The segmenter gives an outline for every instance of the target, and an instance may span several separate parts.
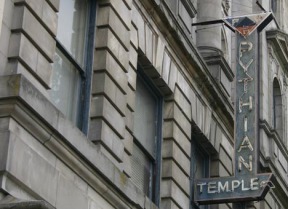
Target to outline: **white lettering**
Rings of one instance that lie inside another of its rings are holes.
[[[231,190],[229,190],[229,183],[230,182],[226,181],[223,186],[222,184],[223,183],[219,181],[218,184],[218,193],[223,192],[231,192]]]
[[[241,182],[238,180],[232,180],[232,184],[231,189],[233,191],[240,186]]]
[[[216,182],[209,182],[208,185],[208,193],[216,193],[217,189],[216,191]]]
[[[200,183],[196,185],[199,186],[200,186],[200,193],[204,192],[203,191],[203,186],[207,184],[205,183]]]
[[[245,53],[251,51],[253,47],[253,44],[250,42],[244,41],[240,43],[239,50],[239,63],[243,69],[245,73],[246,72],[247,72],[249,67],[253,62],[255,60],[251,59],[246,65],[241,61],[241,59],[243,55],[243,53]]]
[[[241,186],[242,191],[247,191],[251,189],[249,188],[245,188],[245,184],[243,179],[241,182],[242,186],[242,188]]]
[[[258,190],[259,188],[259,184],[258,180],[260,179],[256,178],[252,178],[250,182],[251,191],[252,190]]]
[[[253,107],[253,100],[252,96],[249,96],[249,101],[245,103],[244,103],[242,98],[239,99],[239,113],[242,113],[242,110],[244,106],[248,106],[249,107],[249,111],[252,111]]]
[[[238,161],[238,170],[241,171],[242,171],[242,164],[250,171],[252,171],[253,167],[252,161],[253,159],[252,155],[249,155],[249,164],[246,162],[242,156],[239,156]]]
[[[238,150],[238,152],[242,152],[240,151],[245,148],[249,148],[251,152],[252,151],[254,150],[249,138],[246,136],[245,136]]]

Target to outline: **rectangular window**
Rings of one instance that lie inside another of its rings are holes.
[[[208,178],[209,176],[209,156],[197,142],[197,135],[196,135],[192,133],[191,150],[191,188],[192,196],[191,194],[192,201],[191,201],[193,209],[208,209],[208,206],[206,205],[199,206],[194,203],[194,180],[197,179],[204,178]]]
[[[91,77],[93,53],[93,48],[96,8],[96,0],[60,0],[60,4],[58,16],[58,28],[56,37],[57,49],[54,57],[53,72],[51,82],[50,98],[54,105],[69,119],[86,133],[87,133],[88,109],[89,107],[88,102],[90,93]]]
[[[149,85],[148,79],[145,79],[145,75],[139,73],[137,77],[136,90],[136,102],[134,116],[134,141],[133,152],[131,157],[132,171],[131,179],[139,189],[141,189],[154,203],[159,204],[159,195],[160,167],[160,158],[161,136],[162,114],[161,115],[162,107],[162,97],[157,92],[153,85]]]

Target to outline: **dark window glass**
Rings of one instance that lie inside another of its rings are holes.
[[[58,28],[56,38],[57,48],[54,58],[52,79],[51,80],[51,86],[50,97],[55,106],[69,119],[86,133],[87,129],[84,124],[88,117],[87,110],[86,110],[89,106],[87,101],[90,94],[89,90],[90,82],[89,78],[91,77],[92,60],[91,53],[94,38],[89,36],[94,36],[94,32],[96,1],[80,0],[60,0],[60,6],[58,16]]]
[[[134,141],[133,152],[131,158],[132,168],[132,172],[131,179],[135,184],[140,189],[153,201],[158,205],[158,198],[155,194],[159,194],[159,187],[156,185],[159,185],[159,170],[160,154],[159,150],[161,141],[161,114],[162,98],[158,95],[152,89],[143,78],[143,76],[138,75],[137,79],[136,90],[136,103],[134,115]]]

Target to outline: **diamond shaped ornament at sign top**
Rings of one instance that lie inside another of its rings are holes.
[[[262,30],[262,24],[268,24],[265,22],[270,22],[273,17],[272,13],[268,12],[270,13],[264,13],[248,15],[235,17],[224,18],[223,20],[225,24],[229,25],[230,28],[232,28],[244,37],[246,37],[248,36],[255,31],[255,29],[259,28],[259,26]]]

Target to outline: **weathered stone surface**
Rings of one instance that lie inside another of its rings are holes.
[[[50,31],[52,33],[55,35],[56,35],[57,27],[57,17],[56,13],[51,6],[53,6],[49,1],[49,3],[45,0],[38,0],[37,2],[32,0],[13,0],[15,4],[15,5],[19,5],[19,3],[25,3],[33,10],[39,19],[40,19],[43,21],[40,23],[45,24],[45,25]]]
[[[119,64],[124,72],[127,72],[128,67],[129,63],[129,53],[121,44],[117,38],[112,32],[109,28],[100,28],[102,29],[98,29],[96,33],[96,39],[95,41],[96,49],[99,48],[107,48],[111,53],[114,57],[114,59],[116,58]]]
[[[121,116],[121,115],[112,105],[104,96],[98,96],[94,97],[91,102],[90,115],[90,117],[95,118],[95,117],[99,118],[103,118],[114,130],[115,132],[121,139],[124,138],[125,124],[125,118]]]
[[[189,197],[190,194],[190,177],[183,173],[183,172],[179,167],[173,160],[167,159],[168,160],[164,159],[162,163],[162,178],[168,179],[167,178],[173,179],[173,182],[174,180]]]
[[[87,195],[83,194],[83,192],[77,188],[74,184],[63,176],[59,174],[59,177],[57,187],[57,194],[56,208],[71,209],[80,209],[78,208],[88,209],[88,199]]]
[[[31,71],[31,72],[36,74],[38,79],[40,79],[40,82],[43,83],[46,88],[49,88],[51,75],[52,75],[52,68],[50,64],[47,60],[35,47],[22,33],[14,33],[13,35],[12,33],[10,40],[8,56],[9,58],[18,59],[26,65],[30,67],[27,69]]]
[[[189,139],[191,135],[191,125],[189,121],[185,116],[181,110],[179,108],[174,102],[166,102],[164,108],[164,116],[165,120],[169,119],[173,119],[176,123],[177,122],[184,132]]]
[[[162,157],[163,159],[168,158],[173,159],[178,165],[181,170],[188,176],[190,175],[190,160],[183,152],[173,140],[165,140],[163,141],[162,150]]]
[[[188,196],[186,196],[182,190],[171,180],[162,180],[161,195],[162,198],[168,198],[168,197],[172,199],[183,209],[188,209],[189,207],[189,200]]]
[[[122,141],[119,137],[115,132],[115,131],[110,128],[105,121],[99,118],[97,119],[92,119],[90,123],[89,138],[92,141],[96,143],[101,143],[108,151],[111,155],[115,157],[115,158],[118,162],[122,162],[123,161],[124,149],[124,145]]]
[[[100,7],[99,9],[99,13],[97,19],[97,26],[100,27],[109,27],[118,38],[120,41],[120,42],[125,48],[127,51],[129,48],[130,34],[129,32],[120,18],[116,15],[115,10],[114,11],[111,7],[107,6],[108,7]]]
[[[93,77],[92,90],[92,94],[96,95],[104,95],[112,102],[114,107],[116,107],[119,112],[122,116],[125,116],[126,106],[126,98],[127,96],[123,94],[123,93],[115,83],[107,74],[103,72],[95,73]]]
[[[93,67],[94,65],[94,71],[101,71],[105,70],[109,73],[110,77],[112,77],[123,93],[127,92],[126,91],[128,80],[126,73],[123,70],[119,64],[115,59],[110,53],[108,50],[101,50],[97,49],[94,56],[95,57]],[[118,75],[116,76],[113,75]]]
[[[8,203],[0,204],[0,209],[9,209],[13,208],[22,209],[55,209],[54,207],[53,207],[49,204],[43,200],[39,200],[27,201],[22,200],[18,202],[14,202]]]
[[[99,2],[99,5],[104,5],[108,3],[116,12],[119,17],[121,17],[121,21],[124,23],[126,28],[129,29],[131,25],[131,17],[130,8],[128,8],[126,2],[117,0],[106,0]]]
[[[41,51],[43,54],[48,60],[48,61],[52,62],[55,51],[55,47],[56,47],[55,41],[53,38],[47,31],[31,13],[25,6],[18,6],[16,7],[15,8],[15,14],[13,18],[12,30],[24,30],[26,34],[30,37]]]
[[[190,140],[183,132],[177,124],[173,121],[164,121],[163,126],[163,138],[166,139],[173,139],[178,145],[185,153],[188,156],[190,156],[191,152],[191,144]]]
[[[56,194],[58,173],[54,167],[56,165],[52,165],[43,158],[30,147],[14,134],[10,131],[9,143],[7,167],[7,171],[24,184],[35,192],[42,196],[50,203],[54,206],[56,199]]]

